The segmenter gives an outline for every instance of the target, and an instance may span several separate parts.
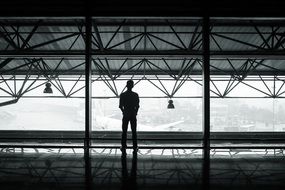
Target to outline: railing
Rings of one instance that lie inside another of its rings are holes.
[[[40,145],[46,147],[54,146],[73,147],[83,147],[84,135],[84,131],[44,131],[2,130],[0,133],[0,146],[27,146],[31,147]],[[214,148],[239,147],[249,147],[256,148],[272,146],[273,147],[285,147],[285,132],[212,132],[210,136],[211,144]],[[202,132],[159,132],[138,132],[138,143],[143,147],[159,146],[164,145],[164,147],[193,147],[202,147]],[[91,138],[93,147],[107,146],[110,147],[120,147],[121,131],[92,131]],[[129,140],[131,140],[131,132],[128,133]]]

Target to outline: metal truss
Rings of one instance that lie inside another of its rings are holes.
[[[23,65],[18,66],[9,70],[13,73],[18,69],[28,68],[28,72],[23,75],[19,75],[15,74],[9,75],[5,75],[5,71],[0,75],[2,80],[0,84],[0,91],[4,92],[3,97],[9,98],[9,97],[13,98],[18,101],[19,99],[33,91],[39,90],[37,89],[44,88],[45,83],[51,83],[54,88],[59,92],[60,96],[67,98],[70,97],[79,91],[85,88],[84,83],[82,80],[84,73],[75,77],[67,78],[61,78],[58,71],[58,67],[66,60],[62,59],[58,61],[57,65],[52,68],[51,65],[42,59],[23,59]],[[78,64],[64,71],[60,71],[60,74],[66,72],[72,71],[79,67],[81,67],[85,64],[79,62]],[[68,80],[68,90],[64,84]]]
[[[185,83],[193,83],[202,87],[201,78],[198,74],[202,66],[202,61],[198,59],[190,59],[176,60],[180,65],[174,68],[169,65],[174,61],[165,59],[157,60],[151,60],[147,59],[137,60],[127,59],[115,62],[117,69],[111,68],[110,60],[93,59],[93,76],[92,83],[97,82],[102,82],[108,87],[115,97],[119,97],[124,89],[119,90],[117,86],[117,82],[126,80],[130,78],[136,80],[136,86],[142,81],[146,81],[157,89],[163,94],[161,97],[175,98],[178,91]],[[228,60],[223,62],[223,68],[225,65],[233,69],[229,71],[219,67],[215,62],[210,65],[212,73],[219,72],[224,75],[211,75],[211,89],[212,97],[226,98],[231,97],[256,97],[279,98],[283,98],[285,93],[285,79],[283,75],[278,75],[279,70],[265,62],[265,60],[248,59],[243,62],[239,61],[237,65],[236,60]],[[12,98],[18,99],[26,95],[28,97],[29,92],[38,90],[43,87],[49,81],[58,93],[55,97],[71,98],[76,97],[82,97],[82,91],[85,87],[84,81],[85,79],[81,70],[76,70],[84,65],[84,63],[77,62],[77,64],[64,71],[58,69],[62,65],[67,65],[68,61],[63,58],[57,61],[53,61],[53,65],[43,59],[25,59],[22,65],[10,68],[9,73],[25,68],[29,71],[24,75],[6,75],[4,70],[1,74],[0,90],[2,91],[1,97]],[[240,86],[249,88],[259,93],[252,96],[231,95],[234,90],[239,88]],[[276,73],[272,76],[259,74],[258,68],[265,68],[272,73]],[[168,81],[174,81],[171,89],[164,86]],[[152,75],[147,75],[148,72],[157,73]],[[70,75],[71,72],[74,72],[78,75]],[[70,74],[65,75],[65,72]]]
[[[152,57],[156,58],[179,57],[198,58],[202,57],[202,23],[201,18],[191,19],[114,19],[105,20],[98,18],[93,18],[92,23],[92,54],[97,58],[112,58],[121,59],[127,57],[148,58]],[[21,20],[4,18],[0,20],[0,37],[2,40],[2,44],[0,48],[0,55],[7,58],[0,68],[9,62],[13,57],[56,57],[60,56],[65,57],[84,57],[84,24],[84,20],[79,18],[62,20],[54,19],[34,19],[19,21]],[[211,28],[210,35],[211,50],[210,54],[213,59],[240,58],[282,58],[284,53],[284,34],[285,30],[284,25],[281,21],[260,21],[252,19],[245,22],[226,19],[221,19],[211,18],[210,23]]]
[[[261,94],[257,96],[247,96],[250,97],[259,97],[276,98],[280,98],[284,97],[284,76],[279,74],[279,69],[266,63],[266,60],[247,59],[247,60],[238,64],[238,68],[230,59],[227,59],[227,61],[222,63],[232,68],[232,71],[225,70],[214,64],[211,64],[212,72],[219,71],[224,73],[224,76],[219,77],[219,76],[212,75],[210,80],[212,85],[211,88],[215,95],[222,98],[230,97],[233,90],[241,86],[245,86],[249,89],[253,90]],[[257,71],[261,67],[267,69],[271,74],[263,75]],[[220,83],[224,83],[224,87],[218,87],[217,84]],[[240,98],[241,97],[246,97],[241,94]]]
[[[113,55],[112,51],[123,49],[123,52],[132,52],[153,51],[154,54],[160,54],[164,51],[182,51],[190,54],[201,49],[202,42],[200,20],[192,21],[188,24],[177,20],[171,20],[165,19],[158,22],[151,22],[147,20],[141,22],[135,22],[129,19],[116,20],[116,22],[103,22],[98,19],[93,19],[93,25],[92,42],[94,51],[101,51],[97,54],[105,55],[105,59],[99,58],[93,58],[95,68],[99,74],[99,78],[114,92],[115,96],[119,95],[114,81],[122,75],[127,73],[134,72],[143,74],[142,80],[147,79],[168,97],[173,97],[178,88],[174,87],[171,93],[167,91],[156,74],[166,74],[178,81],[185,70],[184,66],[185,62],[182,63],[180,68],[174,71],[164,57],[158,60],[165,62],[166,67],[161,68],[145,57],[135,64],[130,60],[125,59],[122,65],[117,70],[111,69],[108,63],[109,61],[106,55]],[[2,21],[0,33],[4,43],[2,50],[6,52],[13,51],[17,51],[17,55],[21,55],[21,51],[30,56],[29,52],[45,50],[47,55],[51,51],[69,51],[76,50],[78,55],[82,54],[84,46],[79,44],[83,44],[85,39],[84,32],[83,21],[79,19],[63,23],[47,21],[40,19],[33,21],[33,25],[15,23],[13,20],[8,22]],[[261,50],[265,55],[267,50],[269,51],[284,50],[283,26],[269,26],[266,28],[260,27],[252,21],[252,26],[246,26],[248,31],[244,32],[234,31],[229,32],[226,27],[216,22],[211,27],[210,37],[212,41],[212,48],[219,52],[228,51],[224,46],[224,41],[231,43],[233,47],[238,45],[245,49],[250,49],[251,52]],[[53,77],[54,73],[63,61],[68,68],[60,72],[61,76],[65,73],[71,74],[81,64],[73,65],[69,63],[68,59],[62,57],[54,69],[48,68],[50,67],[43,58],[22,58],[25,63],[11,69],[5,69],[3,73],[18,73],[17,71],[24,73],[33,71],[31,67],[30,71],[27,62],[38,61],[42,62],[42,66],[34,64],[32,68],[43,71],[42,73],[48,81],[54,79],[53,84],[61,93],[65,97],[71,97],[73,88],[67,93],[57,76]],[[227,60],[235,73],[229,81],[229,85],[222,94],[215,84],[213,80],[211,82],[215,88],[211,90],[216,96],[225,97],[232,89],[234,82],[243,83],[244,76],[249,74],[250,69],[240,69],[242,72],[242,78],[228,58]],[[258,38],[261,43],[257,45],[234,38],[233,35],[250,35],[251,38]],[[159,81],[160,87],[144,76],[149,73],[154,74]],[[11,62],[15,58],[6,58],[0,63],[0,68],[8,67]],[[283,92],[275,94],[270,92],[263,94],[278,98]],[[186,44],[182,39],[182,35],[189,35],[189,42]],[[54,31],[53,27],[68,27],[63,31]],[[3,89],[1,89],[12,96],[20,97],[21,93],[15,94]],[[76,71],[78,82],[82,76],[82,71]],[[156,24],[164,29],[163,31],[154,31]],[[124,53],[118,52],[118,55],[125,56],[133,53]],[[183,83],[190,77],[186,75],[180,82]],[[177,31],[177,26],[183,26],[185,30]],[[124,70],[122,69],[125,63],[130,66]],[[33,39],[37,39],[40,43],[35,44]],[[115,76],[110,75],[116,70]],[[111,78],[111,83],[108,82],[107,78]],[[174,52],[177,56],[180,52]],[[244,64],[248,65],[248,59]],[[221,71],[219,68],[214,71]],[[216,29],[221,27],[221,31]],[[140,71],[141,67],[145,68]],[[110,35],[109,39],[106,35]],[[164,49],[160,48],[164,45]],[[118,41],[117,38],[122,39]],[[138,66],[136,70],[133,69]]]
[[[99,73],[99,77],[110,89],[114,94],[117,98],[125,88],[120,92],[118,92],[115,81],[122,80],[126,80],[126,75],[129,78],[137,80],[135,85],[139,85],[138,83],[142,81],[147,81],[165,95],[165,97],[172,98],[185,82],[188,81],[193,80],[190,76],[195,68],[200,67],[197,60],[192,59],[188,60],[187,59],[181,60],[182,64],[174,72],[171,68],[169,63],[167,59],[155,60],[155,61],[147,59],[137,60],[135,61],[127,58],[117,63],[119,68],[115,71],[110,69],[110,65],[107,59],[103,60],[98,59],[92,61],[97,69],[94,73]],[[168,81],[171,80],[175,81],[175,82],[171,90],[166,88],[164,81]],[[149,72],[157,73],[150,76],[147,75],[148,71]],[[162,78],[160,72],[167,77]],[[121,69],[125,66],[128,68],[124,70]]]
[[[126,74],[131,78],[137,78],[137,83],[143,80],[148,81],[167,97],[172,98],[185,82],[194,82],[201,86],[201,79],[193,79],[201,76],[202,36],[202,18],[182,19],[112,19],[92,18],[92,52],[94,81],[103,81],[117,98],[120,93],[115,82],[122,79]],[[85,22],[82,18],[64,19],[34,19],[24,20],[4,18],[0,20],[0,37],[1,41],[0,54],[2,58],[0,63],[1,89],[8,96],[18,99],[28,92],[36,88],[38,81],[44,80],[51,83],[60,93],[61,97],[71,97],[83,89],[84,85],[78,86],[84,78],[84,72]],[[284,40],[285,27],[283,23],[277,20],[272,22],[254,20],[240,21],[212,18],[210,22],[210,53],[212,57],[211,66],[211,90],[213,97],[219,97],[223,98],[230,97],[231,92],[238,86],[244,85],[261,93],[266,97],[278,98],[284,96],[284,74],[283,67],[277,66],[267,63],[270,57],[281,57],[284,52]],[[162,75],[174,80],[175,84],[171,90],[167,89],[163,83]],[[69,80],[75,83],[68,91],[63,83],[64,79],[63,75],[73,76]],[[261,81],[266,90],[257,88],[248,82],[257,80]],[[12,80],[23,80],[22,87],[12,88],[10,84]],[[228,84],[222,89],[217,83],[227,80]],[[273,81],[274,88],[270,87],[267,81]],[[26,85],[27,81],[32,81],[31,87]],[[16,75],[24,75],[24,78],[20,78]],[[223,62],[222,68],[218,62]],[[240,59],[238,64],[236,58]],[[37,87],[45,84],[44,82]],[[264,75],[272,76],[271,78]]]

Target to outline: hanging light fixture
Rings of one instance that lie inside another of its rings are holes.
[[[51,85],[48,81],[45,85],[46,86],[43,92],[44,93],[49,93],[49,94],[53,93],[53,91],[51,87]]]
[[[168,103],[167,109],[174,109],[175,108],[173,102],[173,100],[169,100]]]

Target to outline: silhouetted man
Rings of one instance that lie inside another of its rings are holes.
[[[120,96],[120,100],[119,107],[121,110],[123,114],[122,125],[122,130],[121,149],[124,153],[127,146],[127,134],[128,124],[130,121],[131,126],[133,143],[133,147],[134,151],[137,151],[137,133],[136,135],[137,121],[136,117],[139,107],[139,98],[138,94],[132,91],[133,85],[134,87],[134,83],[132,80],[128,80],[127,83],[127,91],[123,92]]]

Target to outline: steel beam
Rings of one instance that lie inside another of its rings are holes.
[[[13,100],[2,102],[0,103],[0,107],[6,106],[9,105],[14,104],[18,102],[18,99],[13,99]]]
[[[203,189],[209,189],[209,177],[210,161],[210,38],[210,31],[209,18],[210,17],[206,16],[203,19],[202,37],[203,49],[203,62],[202,66],[203,66],[202,70],[203,84],[203,92],[202,107],[202,111],[203,137]]]
[[[84,148],[85,170],[86,189],[91,189],[92,183],[91,169],[90,150],[91,142],[90,137],[91,139],[92,121],[92,91],[91,78],[92,74],[91,71],[92,57],[91,53],[92,43],[92,20],[91,16],[86,16],[85,23],[86,32],[85,37],[85,131]]]
[[[169,76],[173,76],[178,75],[180,71],[178,70],[167,71],[167,73],[163,71],[159,70],[155,71],[156,70],[146,70],[146,71],[142,69],[143,70],[122,70],[118,73],[117,70],[112,70],[110,71],[117,74],[115,79],[118,80],[122,75],[127,76],[134,75],[152,75]],[[261,71],[257,70],[249,73],[247,76],[258,76],[256,75],[267,76],[274,75],[283,76],[285,75],[285,71],[281,70],[277,71]],[[59,70],[56,74],[59,76],[69,76],[75,78],[77,78],[84,73],[84,70],[75,70],[71,71]],[[237,75],[236,74],[236,73],[232,71],[227,70],[223,71],[212,70],[211,73],[212,76],[227,76],[225,77]],[[3,76],[8,75],[26,75],[27,71],[24,70],[10,71],[3,70],[0,72]],[[93,69],[92,71],[93,75],[108,75],[108,74],[97,69]],[[191,73],[192,76],[196,76],[201,75],[202,71],[203,70],[192,70]],[[33,71],[30,71],[30,75],[34,75],[37,76],[39,73],[38,69]],[[49,72],[49,71],[45,73],[48,75],[53,74],[55,73],[51,71]],[[238,74],[242,75],[244,73],[240,72]],[[249,79],[248,81],[253,81]]]
[[[105,51],[98,50],[94,50],[89,53],[93,56],[93,60],[97,58],[102,59],[108,58],[109,59],[123,59],[123,60],[127,58],[140,59],[146,58],[151,59],[163,59],[161,58],[169,59],[173,59],[194,58],[201,59],[203,53],[202,51],[182,50],[160,50],[156,51],[150,50],[143,51],[145,50],[103,50]],[[52,51],[48,50],[30,50],[32,51],[24,50],[4,50],[0,51],[0,56],[3,58],[27,58],[31,57],[36,58],[71,58],[84,59],[85,54],[85,50],[56,50]],[[263,50],[261,51],[210,51],[210,59],[281,59],[281,60],[285,59],[285,50]]]
[[[159,17],[160,21],[153,17],[140,17],[140,21],[135,17],[108,17],[109,21],[104,17],[94,17],[98,27],[112,27],[120,25],[125,26],[141,26],[145,25],[145,21],[147,18],[147,26],[170,26],[165,20],[166,19],[174,26],[189,26],[194,27],[197,25],[197,21],[201,20],[200,17],[180,17],[177,19],[173,19],[173,17]],[[69,27],[84,26],[84,19],[81,17],[65,17],[61,18],[57,17],[52,17],[48,20],[47,17],[37,17],[37,20],[33,17],[2,17],[0,20],[0,26],[35,26],[40,19],[44,19],[40,25],[54,27],[52,26],[63,27]],[[272,17],[271,18],[243,17],[212,17],[210,24],[211,26],[228,27],[249,27],[254,25],[262,27],[280,26],[283,27],[285,26],[284,17],[280,18],[276,18]],[[124,19],[129,19],[124,24],[119,21]]]

